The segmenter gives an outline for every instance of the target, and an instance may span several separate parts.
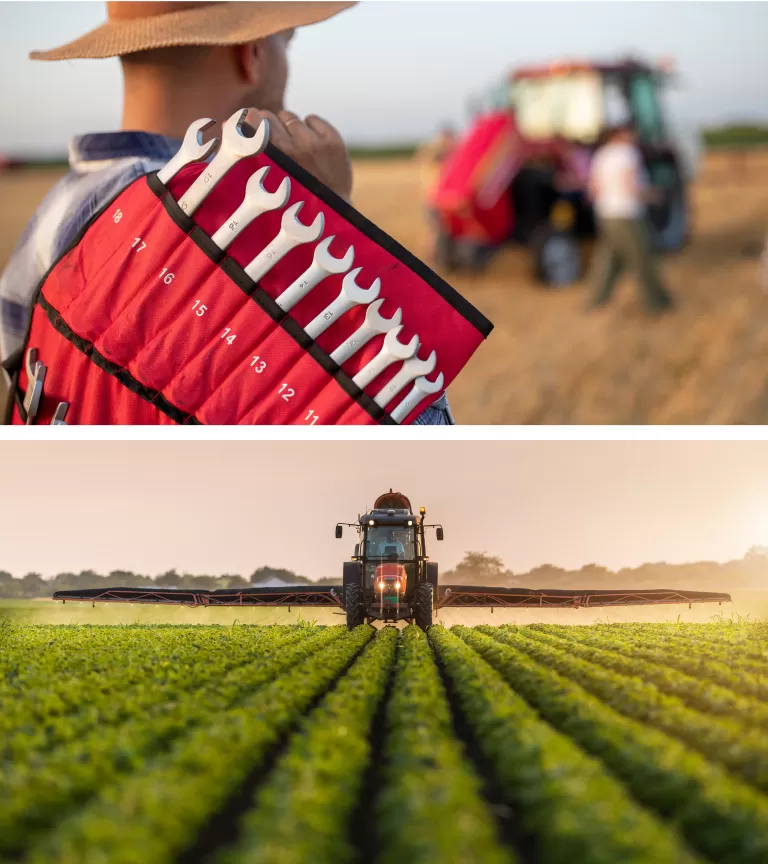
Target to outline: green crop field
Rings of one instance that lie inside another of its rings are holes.
[[[0,862],[91,864],[362,862],[460,864],[621,864],[766,863],[768,855],[768,624],[733,621],[694,624],[516,625],[415,629],[298,625],[32,625],[0,619]]]

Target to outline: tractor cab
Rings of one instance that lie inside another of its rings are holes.
[[[671,67],[667,64],[656,67],[634,61],[613,64],[599,64],[572,62],[516,70],[506,83],[507,101],[506,107],[514,111],[520,131],[529,140],[561,139],[590,146],[594,146],[605,128],[627,123],[635,125],[641,147],[652,147],[666,143],[667,135],[659,95],[671,74]]]
[[[436,216],[435,259],[445,269],[482,269],[498,247],[510,240],[529,248],[535,281],[548,287],[572,284],[584,274],[583,240],[593,237],[597,226],[587,190],[591,158],[606,128],[630,122],[635,127],[649,182],[664,193],[662,202],[648,209],[649,223],[655,246],[663,252],[682,248],[688,237],[687,176],[683,155],[667,127],[659,95],[673,73],[669,62],[654,66],[633,60],[614,63],[565,62],[518,69],[493,90],[444,166],[428,200]]]
[[[417,520],[408,510],[374,510],[360,517],[361,531],[361,554],[359,559],[362,563],[364,588],[373,590],[377,598],[387,589],[387,597],[410,598],[415,589],[420,548]]]

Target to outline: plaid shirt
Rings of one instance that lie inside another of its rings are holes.
[[[180,141],[149,133],[127,131],[91,134],[75,137],[69,144],[70,171],[53,188],[40,205],[23,234],[6,268],[0,277],[0,364],[22,348],[36,288],[46,272],[61,255],[84,225],[108,202],[140,176],[160,169],[180,147]],[[416,425],[453,425],[453,420],[445,393],[414,421]]]

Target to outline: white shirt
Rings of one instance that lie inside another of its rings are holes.
[[[602,219],[633,219],[643,217],[645,205],[640,192],[645,184],[645,174],[641,156],[638,150],[632,144],[616,142],[607,144],[595,154],[591,168],[591,176],[597,189],[597,194],[594,204],[596,215]],[[638,192],[632,192],[627,186],[625,178],[628,173],[635,175]]]

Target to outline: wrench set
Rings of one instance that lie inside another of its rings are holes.
[[[251,136],[244,133],[245,111],[239,111],[223,124],[221,139],[201,140],[213,122],[205,118],[190,125],[179,152],[155,175],[135,181],[88,228],[78,246],[63,257],[43,284],[41,301],[53,325],[107,374],[175,422],[322,424],[410,423],[445,390],[493,327],[489,321],[426,266],[269,143],[268,121],[263,121]],[[66,400],[72,422],[93,422],[93,413],[79,415],[76,396]],[[24,383],[39,388],[43,385],[32,373]],[[29,343],[34,344],[35,316]]]

